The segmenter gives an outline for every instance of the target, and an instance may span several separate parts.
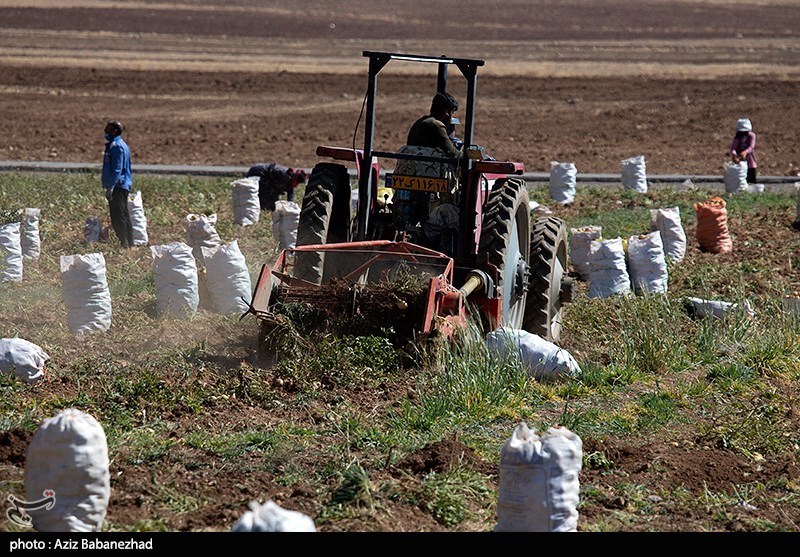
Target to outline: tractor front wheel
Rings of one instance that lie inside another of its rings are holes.
[[[562,220],[554,217],[542,217],[535,220],[533,235],[531,239],[530,257],[531,273],[523,328],[551,342],[558,342],[560,338],[563,313],[563,303],[566,297],[562,295],[562,284],[567,280],[568,256],[566,223]]]
[[[516,177],[496,181],[492,190],[484,213],[479,250],[498,271],[496,288],[502,299],[502,312],[499,325],[512,328],[521,328],[525,314],[526,298],[525,292],[528,279],[529,269],[528,264],[530,252],[530,219],[529,198],[525,181]]]

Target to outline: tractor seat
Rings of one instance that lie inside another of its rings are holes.
[[[446,178],[450,178],[453,173],[453,167],[447,163],[415,160],[398,159],[395,166],[394,173],[401,175],[414,176],[424,176]],[[449,155],[441,149],[429,147],[412,145],[404,145],[398,152],[404,154],[449,158]]]

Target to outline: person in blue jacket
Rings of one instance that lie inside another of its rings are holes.
[[[103,160],[102,175],[102,184],[108,201],[112,226],[123,248],[129,248],[133,246],[133,238],[132,225],[128,209],[128,197],[131,192],[132,182],[130,149],[121,136],[124,128],[121,122],[112,120],[107,122],[104,130],[106,141]]]

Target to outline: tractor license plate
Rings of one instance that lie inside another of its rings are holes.
[[[429,192],[434,192],[445,193],[449,191],[449,187],[448,180],[445,178],[397,175],[391,175],[390,184],[393,189],[410,190]]]

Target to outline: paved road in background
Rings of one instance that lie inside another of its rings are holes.
[[[158,175],[176,175],[222,177],[239,177],[244,175],[250,167],[220,166],[203,166],[134,164],[132,168],[134,173]],[[0,161],[0,171],[17,172],[101,172],[101,163],[80,163],[41,161]],[[725,188],[722,175],[647,175],[648,184],[657,187],[662,184],[669,187],[700,185]],[[621,187],[621,174],[597,174],[577,173],[576,183],[582,186],[605,185],[612,186],[617,185]],[[773,191],[782,190],[793,191],[796,183],[800,185],[800,176],[759,176],[759,182],[765,185],[765,190]],[[549,183],[549,173],[526,173],[521,176],[530,183]],[[355,176],[351,169],[351,176]]]

